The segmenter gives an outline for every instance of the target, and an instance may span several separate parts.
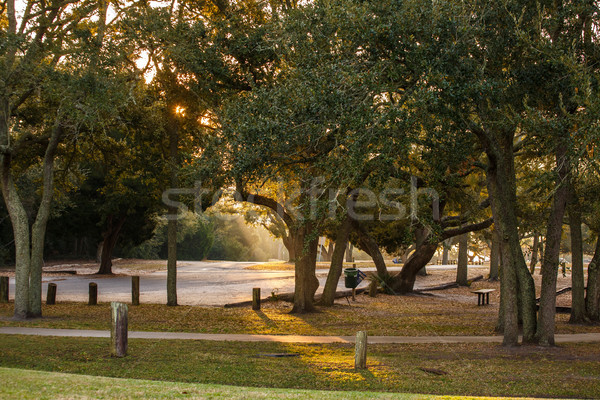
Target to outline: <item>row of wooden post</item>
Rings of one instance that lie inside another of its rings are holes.
[[[127,355],[128,339],[128,308],[126,304],[117,302],[111,302],[111,355],[118,357],[123,357]],[[366,369],[367,349],[367,332],[361,331],[356,334],[355,353],[355,369]],[[132,276],[132,301],[133,305],[139,305],[139,276]],[[8,302],[8,277],[0,277],[0,302]],[[97,305],[97,284],[90,281],[89,288],[89,298],[88,305]],[[47,304],[55,304],[57,285],[49,282],[47,294]],[[260,310],[260,288],[253,288],[252,310]],[[377,287],[376,281],[370,285],[369,295],[374,295]]]
[[[139,299],[140,295],[140,276],[132,276],[132,305],[139,305],[140,303]],[[46,305],[55,305],[56,303],[57,285],[54,283],[49,283],[47,288]],[[0,277],[0,303],[4,303],[8,302],[8,277]],[[89,292],[88,305],[97,305],[98,291],[97,283],[93,282],[89,282]]]

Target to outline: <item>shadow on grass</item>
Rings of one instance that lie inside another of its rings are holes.
[[[272,328],[277,328],[277,324],[271,319],[263,312],[259,310],[256,310],[255,313],[264,323],[267,327]]]

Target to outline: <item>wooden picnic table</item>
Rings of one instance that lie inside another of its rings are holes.
[[[478,306],[483,306],[481,305],[489,304],[489,294],[494,291],[496,290],[494,289],[481,289],[472,291],[471,292],[478,295]]]

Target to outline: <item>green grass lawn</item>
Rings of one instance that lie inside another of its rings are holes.
[[[550,349],[527,347],[508,349],[489,344],[373,345],[369,347],[368,371],[355,371],[353,367],[353,346],[344,344],[324,345],[190,341],[131,340],[127,358],[114,358],[109,355],[109,340],[92,338],[66,338],[1,335],[2,347],[0,367],[124,378],[188,383],[219,384],[259,388],[276,388],[409,393],[467,396],[513,396],[579,398],[600,398],[600,347],[596,344],[572,344]],[[298,356],[277,358],[261,356],[261,354],[290,353]],[[26,390],[19,384],[14,390]],[[77,385],[70,388],[77,393]],[[101,384],[97,390],[104,390]]]
[[[478,308],[475,297],[468,303],[440,297],[405,296],[391,296],[379,295],[376,299],[360,294],[355,302],[348,304],[344,298],[331,308],[321,308],[319,313],[296,315],[289,314],[292,305],[283,302],[264,303],[261,311],[252,311],[250,307],[227,309],[212,307],[187,306],[169,307],[165,305],[145,304],[138,306],[129,306],[129,330],[219,333],[279,334],[316,335],[353,335],[360,330],[366,330],[371,335],[427,336],[448,335],[493,335],[497,316],[497,304]],[[13,304],[0,304],[0,326],[12,326],[85,329],[110,329],[110,306],[106,303],[88,307],[85,303],[61,303],[52,306],[43,305],[43,318],[23,321],[12,321]],[[600,326],[572,325],[567,323],[568,314],[557,315],[557,333],[600,332]],[[469,294],[469,288],[453,289],[459,295]]]
[[[5,399],[46,399],[79,398],[109,399],[118,398],[161,399],[183,398],[222,399],[310,399],[318,400],[341,399],[355,400],[368,398],[373,399],[407,400],[428,399],[434,400],[471,399],[478,399],[474,397],[437,396],[373,392],[350,392],[285,389],[272,389],[217,385],[181,383],[130,379],[126,379],[44,372],[28,370],[0,368],[0,380],[3,384],[0,388],[0,396]]]

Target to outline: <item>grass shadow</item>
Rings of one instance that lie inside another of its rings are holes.
[[[254,312],[264,323],[267,327],[272,328],[277,328],[277,323],[270,318],[263,312],[259,310],[255,310]]]

